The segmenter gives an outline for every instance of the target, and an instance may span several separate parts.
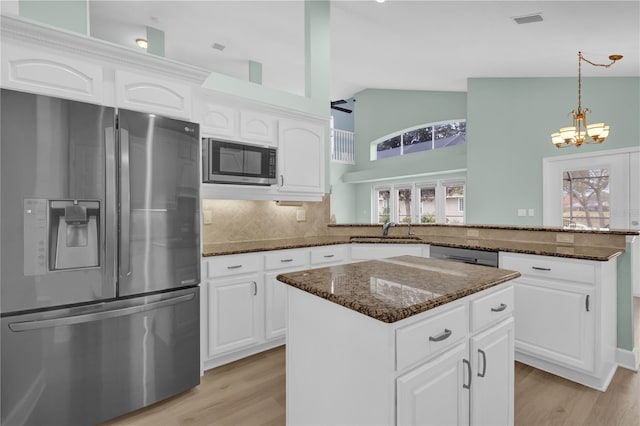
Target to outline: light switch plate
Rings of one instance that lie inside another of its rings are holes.
[[[527,215],[527,210],[525,209],[519,209],[518,208],[517,213],[519,217],[523,217]]]
[[[304,221],[306,220],[306,216],[305,211],[304,209],[298,209],[296,213],[296,218],[298,222]]]
[[[528,216],[532,217],[533,215],[534,217],[534,210],[533,208],[529,208],[528,211]]]

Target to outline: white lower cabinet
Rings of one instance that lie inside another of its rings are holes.
[[[236,350],[259,343],[263,337],[262,326],[263,298],[263,279],[258,273],[238,278],[229,278],[224,280],[211,282],[209,286],[209,320],[208,324],[209,338],[208,353],[210,357],[223,353]]]
[[[501,253],[500,267],[521,272],[522,276],[513,281],[515,293],[515,338],[516,360],[602,391],[606,389],[617,367],[616,361],[617,323],[616,308],[617,288],[616,259],[605,262],[510,253]]]
[[[468,348],[466,342],[456,346],[450,350],[410,372],[401,376],[397,380],[397,425],[469,425],[469,393],[464,387],[464,377],[468,375],[465,362],[468,355]]]
[[[514,387],[514,322],[510,311],[498,315],[489,323],[494,324],[495,320],[505,319],[497,324],[471,335],[469,341],[465,340],[407,373],[400,376],[396,379],[397,391],[397,425],[513,425]],[[483,297],[495,302],[486,309],[500,309],[502,305],[513,306],[513,294],[508,286],[506,290]],[[450,336],[442,340],[441,345],[456,334],[454,316],[439,315],[447,320],[441,328],[451,332]],[[471,324],[479,322],[471,312]],[[439,338],[428,333],[430,341]],[[432,318],[424,323],[434,322]]]
[[[510,281],[394,323],[381,322],[292,287],[288,287],[287,370],[287,423],[333,425],[362,424],[433,425],[513,425],[514,379],[514,348],[513,293]]]
[[[514,421],[514,322],[513,317],[499,324],[473,336],[471,340],[470,356],[472,376],[470,388],[470,424],[475,425],[512,425]]]
[[[276,278],[280,272],[265,274],[265,339],[272,339],[285,336],[286,332],[286,306],[287,302],[286,285],[280,282]]]

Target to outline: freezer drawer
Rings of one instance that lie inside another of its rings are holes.
[[[2,424],[49,425],[83,425],[94,424],[151,404],[199,384],[199,288],[193,288],[150,296],[61,310],[2,318],[2,376],[1,390]]]

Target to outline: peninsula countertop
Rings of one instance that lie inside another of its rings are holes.
[[[393,323],[444,304],[489,288],[520,276],[519,272],[508,270],[413,256],[398,256],[385,259],[361,262],[281,274],[276,277],[279,281],[386,323]]]
[[[488,251],[500,251],[590,260],[599,261],[607,261],[621,254],[624,250],[613,247],[602,247],[590,245],[559,244],[483,239],[430,236],[417,236],[410,239],[402,239],[395,237],[384,238],[380,237],[374,243],[379,244],[389,243],[394,244],[426,244],[453,247],[469,248]],[[256,252],[339,244],[356,244],[364,242],[363,238],[348,236],[313,236],[297,238],[262,240],[206,244],[203,245],[203,256],[205,257]]]

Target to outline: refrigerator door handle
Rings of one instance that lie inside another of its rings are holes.
[[[67,326],[110,319],[148,311],[189,301],[194,299],[196,293],[192,293],[172,298],[125,308],[111,310],[86,314],[48,319],[10,323],[9,328],[15,332],[19,332],[54,327]]]
[[[117,193],[116,184],[117,166],[116,159],[115,130],[112,126],[105,129],[105,158],[106,162],[105,166],[106,174],[106,200],[104,208],[106,221],[105,228],[105,261],[106,265],[105,272],[107,279],[107,283],[111,288],[115,297],[115,287],[117,280],[116,274],[117,270],[116,248],[117,240]]]
[[[119,133],[120,137],[120,204],[121,208],[120,241],[120,275],[127,278],[131,275],[130,238],[130,210],[131,204],[130,195],[130,163],[129,140],[129,133],[127,129],[121,128]]]

